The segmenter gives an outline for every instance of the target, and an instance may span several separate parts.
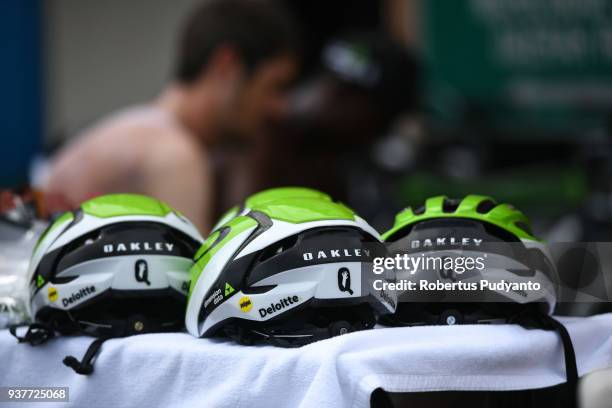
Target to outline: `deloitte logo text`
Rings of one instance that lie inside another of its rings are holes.
[[[286,308],[295,303],[299,302],[298,296],[289,296],[285,298],[280,300],[279,302],[270,304],[267,308],[260,308],[259,311],[260,316],[263,317],[272,315]]]
[[[63,298],[62,301],[63,306],[66,307],[71,304],[79,301],[85,297],[86,297],[94,293],[95,293],[95,288],[94,286],[90,286],[88,287],[82,288],[79,292],[71,294],[71,296],[67,298]]]

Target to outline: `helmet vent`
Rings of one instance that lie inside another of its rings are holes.
[[[460,201],[455,199],[444,199],[442,206],[442,209],[444,213],[454,213],[457,209],[459,205]]]
[[[491,200],[487,199],[488,200],[484,200],[477,205],[476,211],[481,214],[485,214],[489,212],[498,205],[497,204],[497,203]]]
[[[528,234],[533,236],[533,233],[531,229],[528,224],[524,223],[525,222],[517,221],[519,222],[515,222],[515,226],[522,230]]]
[[[270,246],[263,251],[259,259],[259,262],[262,262],[282,253],[296,245],[298,239],[298,235],[294,235],[286,238],[280,241],[275,244]]]
[[[421,215],[424,214],[425,210],[425,206],[421,206],[413,210],[413,214],[417,215]]]
[[[101,229],[97,229],[75,240],[69,244],[65,246],[62,250],[63,255],[66,255],[84,246],[92,245],[101,238],[102,231]]]

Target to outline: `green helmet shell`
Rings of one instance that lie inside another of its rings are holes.
[[[328,220],[355,220],[355,212],[343,204],[311,197],[286,197],[256,205],[252,209],[267,214],[270,218],[293,223],[299,223]]]
[[[173,212],[182,218],[184,218],[178,211],[174,210],[166,204],[158,200],[147,196],[135,194],[109,194],[94,198],[84,202],[80,206],[80,210],[85,214],[102,219],[125,216],[153,216],[164,217]],[[35,252],[48,235],[61,226],[67,225],[74,220],[74,213],[70,211],[64,213],[48,226],[39,238],[35,248]]]
[[[243,232],[254,229],[258,223],[252,218],[244,216],[237,216],[226,223],[217,230],[213,231],[207,238],[196,253],[194,258],[195,262],[190,271],[190,284],[188,297],[190,297],[199,278],[208,263],[217,253],[221,249],[234,239],[238,235]]]
[[[144,215],[164,217],[171,212],[179,213],[166,204],[153,198],[146,196],[134,194],[108,194],[82,203],[81,207],[84,213],[100,218],[104,218],[133,215]]]
[[[409,207],[397,214],[393,227],[382,236],[384,240],[388,240],[397,232],[416,223],[427,220],[446,218],[467,218],[492,224],[512,234],[521,240],[538,241],[531,231],[530,223],[527,217],[519,210],[509,204],[499,204],[491,197],[479,195],[469,195],[460,200],[451,200],[444,196],[438,196],[427,199],[423,208],[416,211]]]
[[[245,207],[252,208],[280,199],[287,198],[313,198],[328,201],[332,201],[331,197],[327,194],[314,189],[303,187],[280,187],[278,188],[273,188],[256,193],[247,198],[245,202]]]
[[[267,206],[270,203],[282,199],[298,198],[311,199],[315,199],[332,202],[331,197],[327,194],[314,189],[303,187],[279,187],[265,190],[254,194],[248,197],[242,206],[234,206],[221,216],[219,220],[212,229],[213,231],[217,230],[222,226],[226,224],[232,219],[246,212],[245,210],[256,209]]]

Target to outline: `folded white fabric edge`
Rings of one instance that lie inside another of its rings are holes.
[[[255,407],[272,405],[307,407],[332,406],[369,407],[371,392],[379,387],[391,392],[407,392],[453,390],[514,390],[544,388],[565,382],[565,365],[560,337],[555,331],[530,330],[514,325],[464,325],[402,328],[385,328],[349,334],[296,349],[283,349],[270,346],[240,346],[229,340],[197,339],[183,333],[153,334],[110,340],[105,343],[95,364],[95,372],[89,377],[79,376],[60,362],[67,355],[82,356],[92,339],[83,336],[54,339],[39,347],[18,344],[6,331],[0,331],[0,357],[3,367],[0,371],[0,386],[70,386],[70,406],[165,406]],[[572,337],[581,376],[596,369],[612,366],[612,313],[586,318],[560,318]]]

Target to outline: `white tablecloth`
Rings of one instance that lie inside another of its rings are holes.
[[[372,390],[379,387],[394,392],[449,390],[515,390],[548,387],[565,381],[562,346],[558,335],[553,331],[529,330],[514,325],[387,328],[349,334],[296,349],[285,349],[268,346],[240,346],[228,340],[197,339],[183,333],[142,335],[106,341],[95,364],[95,372],[89,376],[78,375],[61,363],[62,358],[69,354],[81,358],[91,341],[88,337],[58,338],[38,347],[20,344],[6,331],[0,331],[0,386],[66,386],[70,388],[70,403],[46,404],[51,406],[100,407],[184,407],[318,407],[325,406],[368,407]],[[612,313],[588,318],[562,318],[570,333],[576,350],[580,375],[602,367],[612,366]]]

